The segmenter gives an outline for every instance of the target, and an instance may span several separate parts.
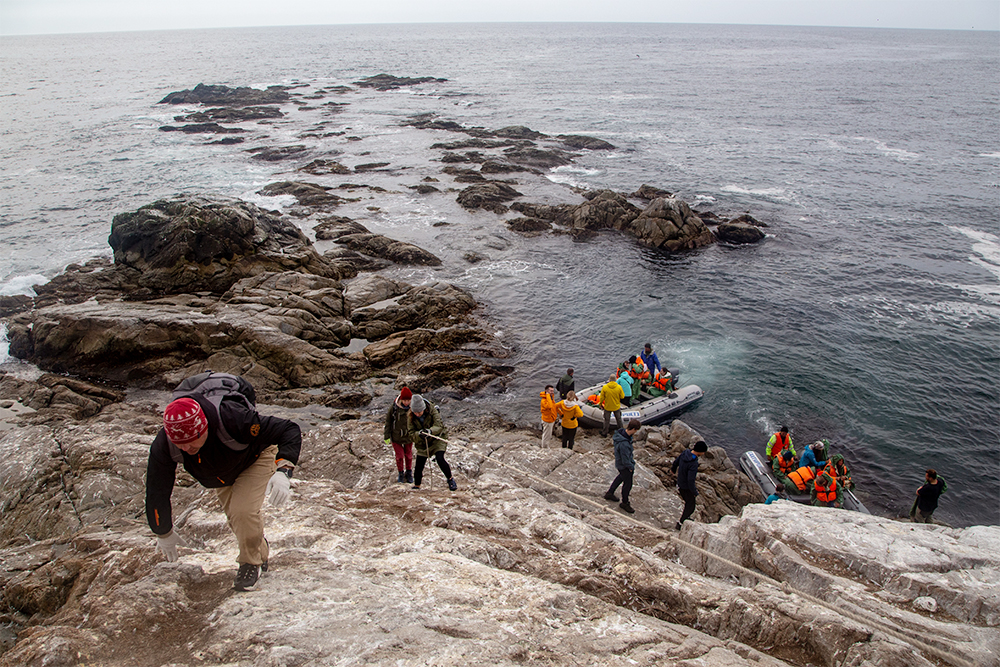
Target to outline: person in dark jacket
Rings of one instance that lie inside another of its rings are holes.
[[[170,562],[178,560],[177,547],[188,545],[172,526],[171,499],[178,462],[204,487],[215,489],[239,546],[239,568],[234,584],[236,590],[249,590],[255,586],[262,570],[267,571],[269,548],[264,536],[261,510],[265,497],[277,508],[290,498],[290,479],[301,450],[301,430],[294,421],[258,414],[252,402],[236,392],[215,401],[198,394],[177,398],[164,411],[164,425],[157,434],[150,448],[146,477],[146,512],[149,525],[157,537],[157,547]]]
[[[413,489],[419,489],[422,482],[423,472],[427,459],[434,456],[439,467],[446,478],[450,490],[457,491],[457,485],[449,465],[444,457],[447,446],[448,433],[437,407],[427,401],[418,393],[412,396],[408,418],[409,435],[415,446],[416,458]]]
[[[932,514],[936,510],[939,498],[947,489],[947,485],[934,469],[927,469],[925,475],[925,484],[918,488],[916,492],[916,500],[910,515],[913,522],[932,523]]]
[[[392,446],[395,456],[395,460],[398,473],[397,483],[413,483],[412,469],[413,465],[413,444],[409,434],[408,423],[408,414],[412,397],[412,393],[410,389],[404,386],[401,390],[399,395],[390,406],[387,412],[383,435],[385,443]]]
[[[560,395],[560,400],[565,400],[569,392],[575,390],[574,368],[568,368],[565,375],[556,383],[556,390]]]
[[[695,507],[695,498],[698,494],[695,483],[699,465],[699,457],[708,451],[705,441],[699,441],[690,449],[685,449],[675,460],[672,465],[672,471],[677,474],[677,480],[678,492],[685,503],[683,512],[675,528],[680,531],[683,522],[693,514]]]
[[[629,513],[635,513],[629,502],[629,497],[633,482],[635,464],[634,461],[633,436],[641,427],[640,421],[636,419],[631,419],[626,428],[619,429],[615,432],[613,437],[615,460],[615,464],[618,474],[604,497],[606,500],[617,501],[616,491],[620,484],[622,488],[622,496],[620,504],[621,509]]]

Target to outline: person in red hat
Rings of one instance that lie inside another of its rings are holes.
[[[177,548],[188,545],[173,527],[171,512],[171,497],[178,463],[203,486],[215,489],[239,546],[239,568],[234,584],[236,590],[249,590],[255,586],[262,571],[267,571],[269,548],[263,533],[262,505],[265,497],[277,508],[290,498],[290,479],[301,449],[301,430],[294,421],[257,414],[253,388],[241,377],[216,373],[205,373],[183,382],[174,393],[175,399],[165,408],[163,424],[150,448],[146,479],[146,511],[148,523],[157,537],[157,547],[170,563],[178,559]],[[197,385],[190,382],[201,377]]]
[[[383,435],[385,443],[393,447],[398,474],[397,483],[413,483],[413,442],[409,434],[407,418],[411,403],[412,393],[410,389],[404,386],[401,390],[399,395],[393,402],[387,412]]]

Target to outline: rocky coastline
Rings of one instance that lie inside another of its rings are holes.
[[[250,148],[247,159],[294,163],[310,180],[278,180],[259,194],[294,199],[282,212],[215,195],[168,197],[114,217],[108,241],[114,257],[71,266],[30,297],[0,297],[12,355],[32,364],[0,375],[0,583],[0,665],[84,665],[552,664],[861,665],[1000,664],[1000,528],[921,525],[780,501],[769,506],[719,447],[710,447],[700,476],[697,520],[673,532],[681,507],[669,464],[701,436],[679,421],[638,433],[634,520],[600,498],[614,474],[610,440],[583,432],[576,451],[539,447],[536,432],[492,414],[451,424],[455,494],[437,480],[416,493],[394,482],[391,450],[382,442],[380,417],[403,384],[441,404],[505,390],[513,369],[487,308],[467,289],[440,280],[411,284],[383,275],[387,266],[441,266],[437,253],[378,233],[341,212],[359,189],[378,196],[379,186],[333,179],[394,170],[390,155],[348,168],[333,156],[296,144]],[[259,591],[240,595],[229,589],[236,548],[213,496],[181,473],[174,498],[178,527],[192,543],[178,563],[163,563],[143,519],[145,459],[171,388],[188,375],[209,369],[243,375],[255,385],[263,412],[296,419],[306,431],[292,508],[267,515],[267,534],[276,558]],[[661,252],[690,252],[714,243],[760,243],[767,225],[746,212],[730,217],[695,210],[666,190],[645,184],[631,192],[568,192],[565,202],[527,202],[523,193],[543,170],[572,163],[580,151],[612,151],[610,142],[577,134],[547,135],[520,125],[491,130],[425,115],[405,119],[406,128],[463,135],[431,146],[442,162],[441,174],[408,186],[421,196],[451,196],[466,211],[491,213],[510,230],[523,235],[620,233]],[[252,89],[201,85],[163,97],[161,104],[203,105],[205,110],[178,116],[180,134],[237,134],[234,124],[274,122],[289,104],[301,108],[350,89],[339,85],[307,95],[293,86]],[[381,92],[442,81],[381,74],[354,84]],[[325,114],[335,114],[344,102],[327,102]]]

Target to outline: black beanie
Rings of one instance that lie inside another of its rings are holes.
[[[707,444],[703,441],[699,441],[692,448],[694,452],[702,453],[707,452]]]

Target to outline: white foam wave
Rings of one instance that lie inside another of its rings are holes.
[[[602,172],[598,169],[589,169],[576,166],[561,166],[553,168],[545,175],[547,179],[555,183],[575,187],[585,188],[590,186],[579,177],[585,178],[595,176]]]
[[[960,233],[973,240],[972,252],[976,253],[968,259],[989,271],[1000,280],[1000,236],[963,227],[951,226],[952,230]]]
[[[714,197],[709,195],[699,194],[695,194],[694,201],[696,204],[701,202],[708,203],[714,203],[717,199]]]
[[[749,189],[734,185],[727,185],[720,188],[724,192],[759,197],[780,202],[788,203],[792,202],[792,198],[788,194],[786,190],[782,188],[771,188]]]
[[[978,157],[999,158],[1000,158],[1000,152],[994,152],[992,153],[981,153],[977,155]]]
[[[856,139],[859,141],[872,144],[878,152],[886,156],[901,162],[907,162],[920,158],[920,154],[907,151],[903,149],[889,147],[888,145],[878,139],[866,137],[857,137]]]
[[[9,342],[7,334],[7,325],[4,323],[0,323],[0,364],[6,363],[12,360],[12,358],[9,353]]]
[[[24,276],[17,276],[12,278],[0,285],[0,295],[7,296],[22,295],[34,297],[36,293],[33,287],[37,285],[42,285],[49,282],[48,278],[39,274],[31,274]]]

